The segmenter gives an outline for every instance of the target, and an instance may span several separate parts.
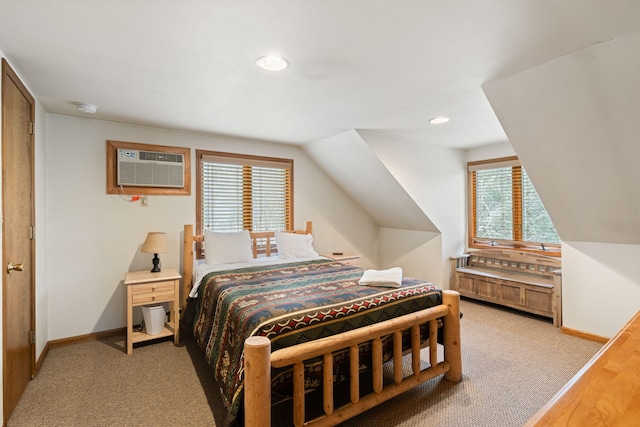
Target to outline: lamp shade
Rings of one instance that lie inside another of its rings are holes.
[[[143,245],[141,249],[141,252],[156,254],[161,253],[168,253],[168,246],[166,238],[166,233],[162,232],[149,232]]]

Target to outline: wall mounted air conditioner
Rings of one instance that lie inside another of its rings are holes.
[[[184,159],[182,154],[125,149],[117,149],[117,186],[124,186],[160,187],[177,188],[184,188]]]

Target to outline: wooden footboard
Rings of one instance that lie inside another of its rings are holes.
[[[293,420],[295,426],[333,426],[363,412],[424,382],[443,374],[449,381],[458,382],[462,380],[462,368],[460,338],[459,295],[456,291],[443,290],[443,305],[441,305],[333,336],[283,349],[271,353],[269,339],[264,337],[251,337],[245,341],[245,425],[255,427],[265,427],[270,425],[271,415],[271,369],[292,366],[294,371],[293,406]],[[305,421],[304,384],[304,361],[319,356],[324,359],[323,382],[323,401],[324,415],[313,420]],[[339,408],[334,408],[333,385],[332,352],[342,349],[350,349],[350,392],[351,402]],[[360,397],[359,382],[359,359],[358,344],[372,340],[372,356],[373,393]],[[383,382],[383,363],[381,337],[393,335],[393,383],[385,386]],[[401,340],[401,331],[411,330],[412,375],[404,377],[402,370],[403,350]],[[423,324],[429,324],[429,367],[421,370],[420,351],[421,347],[419,327]],[[442,319],[444,336],[444,359],[438,362],[437,349],[437,335],[438,319]]]

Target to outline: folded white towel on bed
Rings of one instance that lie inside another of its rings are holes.
[[[362,278],[358,281],[360,285],[378,286],[387,287],[400,287],[402,282],[402,269],[399,267],[395,267],[387,270],[373,270],[369,269],[364,271]]]

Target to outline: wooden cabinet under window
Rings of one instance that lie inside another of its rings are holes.
[[[530,253],[504,250],[481,250],[451,258],[452,267],[451,276],[451,289],[456,290],[463,296],[506,306],[516,309],[552,318],[555,326],[561,326],[561,265],[559,259]]]

